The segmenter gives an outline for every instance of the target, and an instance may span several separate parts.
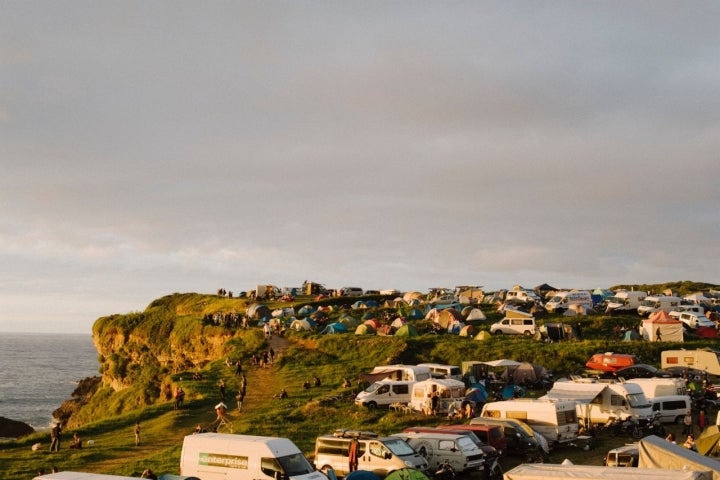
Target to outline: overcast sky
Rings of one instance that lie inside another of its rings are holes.
[[[89,332],[97,317],[143,310],[153,299],[176,292],[244,291],[261,282],[294,287],[309,279],[335,289],[344,286],[427,291],[428,287],[476,284],[492,290],[516,284],[587,288],[684,280],[719,283],[720,259],[720,4],[714,1],[266,1],[61,1],[5,0],[0,7],[0,331]]]

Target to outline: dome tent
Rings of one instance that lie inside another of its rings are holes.
[[[415,337],[419,336],[418,332],[411,324],[406,324],[401,327],[395,332],[395,336],[402,337]]]

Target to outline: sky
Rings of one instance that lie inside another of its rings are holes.
[[[176,292],[244,291],[264,283],[293,287],[307,279],[334,288],[426,290],[437,286],[482,285],[488,290],[547,283],[563,289],[688,280],[720,284],[720,28],[720,4],[713,1],[319,1],[153,1],[5,0],[0,9],[0,331],[89,333],[98,317],[141,311],[156,298]]]

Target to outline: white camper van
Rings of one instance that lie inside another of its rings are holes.
[[[570,291],[561,291],[556,293],[545,305],[546,310],[550,312],[563,312],[572,307],[575,308],[581,307],[586,310],[589,310],[593,308],[593,302],[591,294],[587,291],[574,290]]]
[[[425,367],[429,368],[430,372],[432,378],[444,378],[449,379],[462,380],[462,374],[461,370],[459,366],[443,364],[433,363],[421,363],[416,366],[421,367]]]
[[[627,291],[621,290],[605,300],[606,308],[607,312],[617,312],[636,311],[640,304],[646,298],[647,293],[643,291]]]
[[[393,365],[377,366],[368,374],[364,374],[362,378],[370,379],[373,381],[384,379],[389,379],[401,381],[423,381],[431,378],[431,371],[429,367],[420,365],[410,365],[397,364]]]
[[[196,476],[204,480],[283,480],[328,480],[322,472],[317,471],[293,442],[285,438],[213,433],[201,433],[186,436],[183,443],[180,462],[180,474],[186,476]]]
[[[637,308],[637,313],[640,315],[646,316],[662,310],[668,313],[676,309],[681,303],[682,299],[676,296],[658,295],[651,296],[647,296],[640,304]]]
[[[646,398],[650,399],[661,396],[683,395],[687,395],[687,388],[685,380],[681,378],[661,378],[634,378],[626,381],[628,383],[632,383],[640,386]]]
[[[410,467],[424,472],[429,468],[426,459],[414,451],[412,447],[401,438],[393,437],[379,437],[372,432],[345,430],[339,430],[330,435],[324,435],[316,438],[314,458],[316,468],[326,472],[332,468],[338,476],[346,476],[349,472],[349,459],[350,445],[353,440],[357,441],[357,449],[358,470],[371,471],[382,478],[395,471]]]
[[[508,290],[505,296],[505,302],[510,304],[523,305],[532,305],[536,303],[540,303],[541,299],[533,290],[529,290],[522,287],[518,285],[515,285],[512,290]]]
[[[681,367],[707,372],[712,375],[720,375],[720,352],[707,349],[697,349],[695,350],[667,350],[661,352],[661,369],[667,369]]]
[[[529,399],[522,398],[510,400],[485,403],[481,413],[481,417],[502,418],[510,418],[519,420],[524,422],[547,439],[551,443],[565,443],[577,441],[579,428],[576,411],[576,402],[571,400]]]
[[[392,404],[398,403],[409,404],[411,400],[411,388],[417,382],[413,381],[399,381],[386,379],[375,382],[364,390],[358,393],[355,399],[355,404],[369,408],[388,407]]]
[[[420,382],[416,382],[412,387],[412,396],[410,402],[410,407],[416,411],[429,413],[431,410],[432,397],[437,394],[438,398],[438,404],[437,413],[447,413],[450,405],[454,405],[459,408],[465,398],[465,385],[463,381],[452,379],[431,379]]]

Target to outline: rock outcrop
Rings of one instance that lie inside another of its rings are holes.
[[[19,438],[35,432],[35,430],[29,425],[23,422],[12,420],[4,417],[0,417],[0,437],[7,438]]]

